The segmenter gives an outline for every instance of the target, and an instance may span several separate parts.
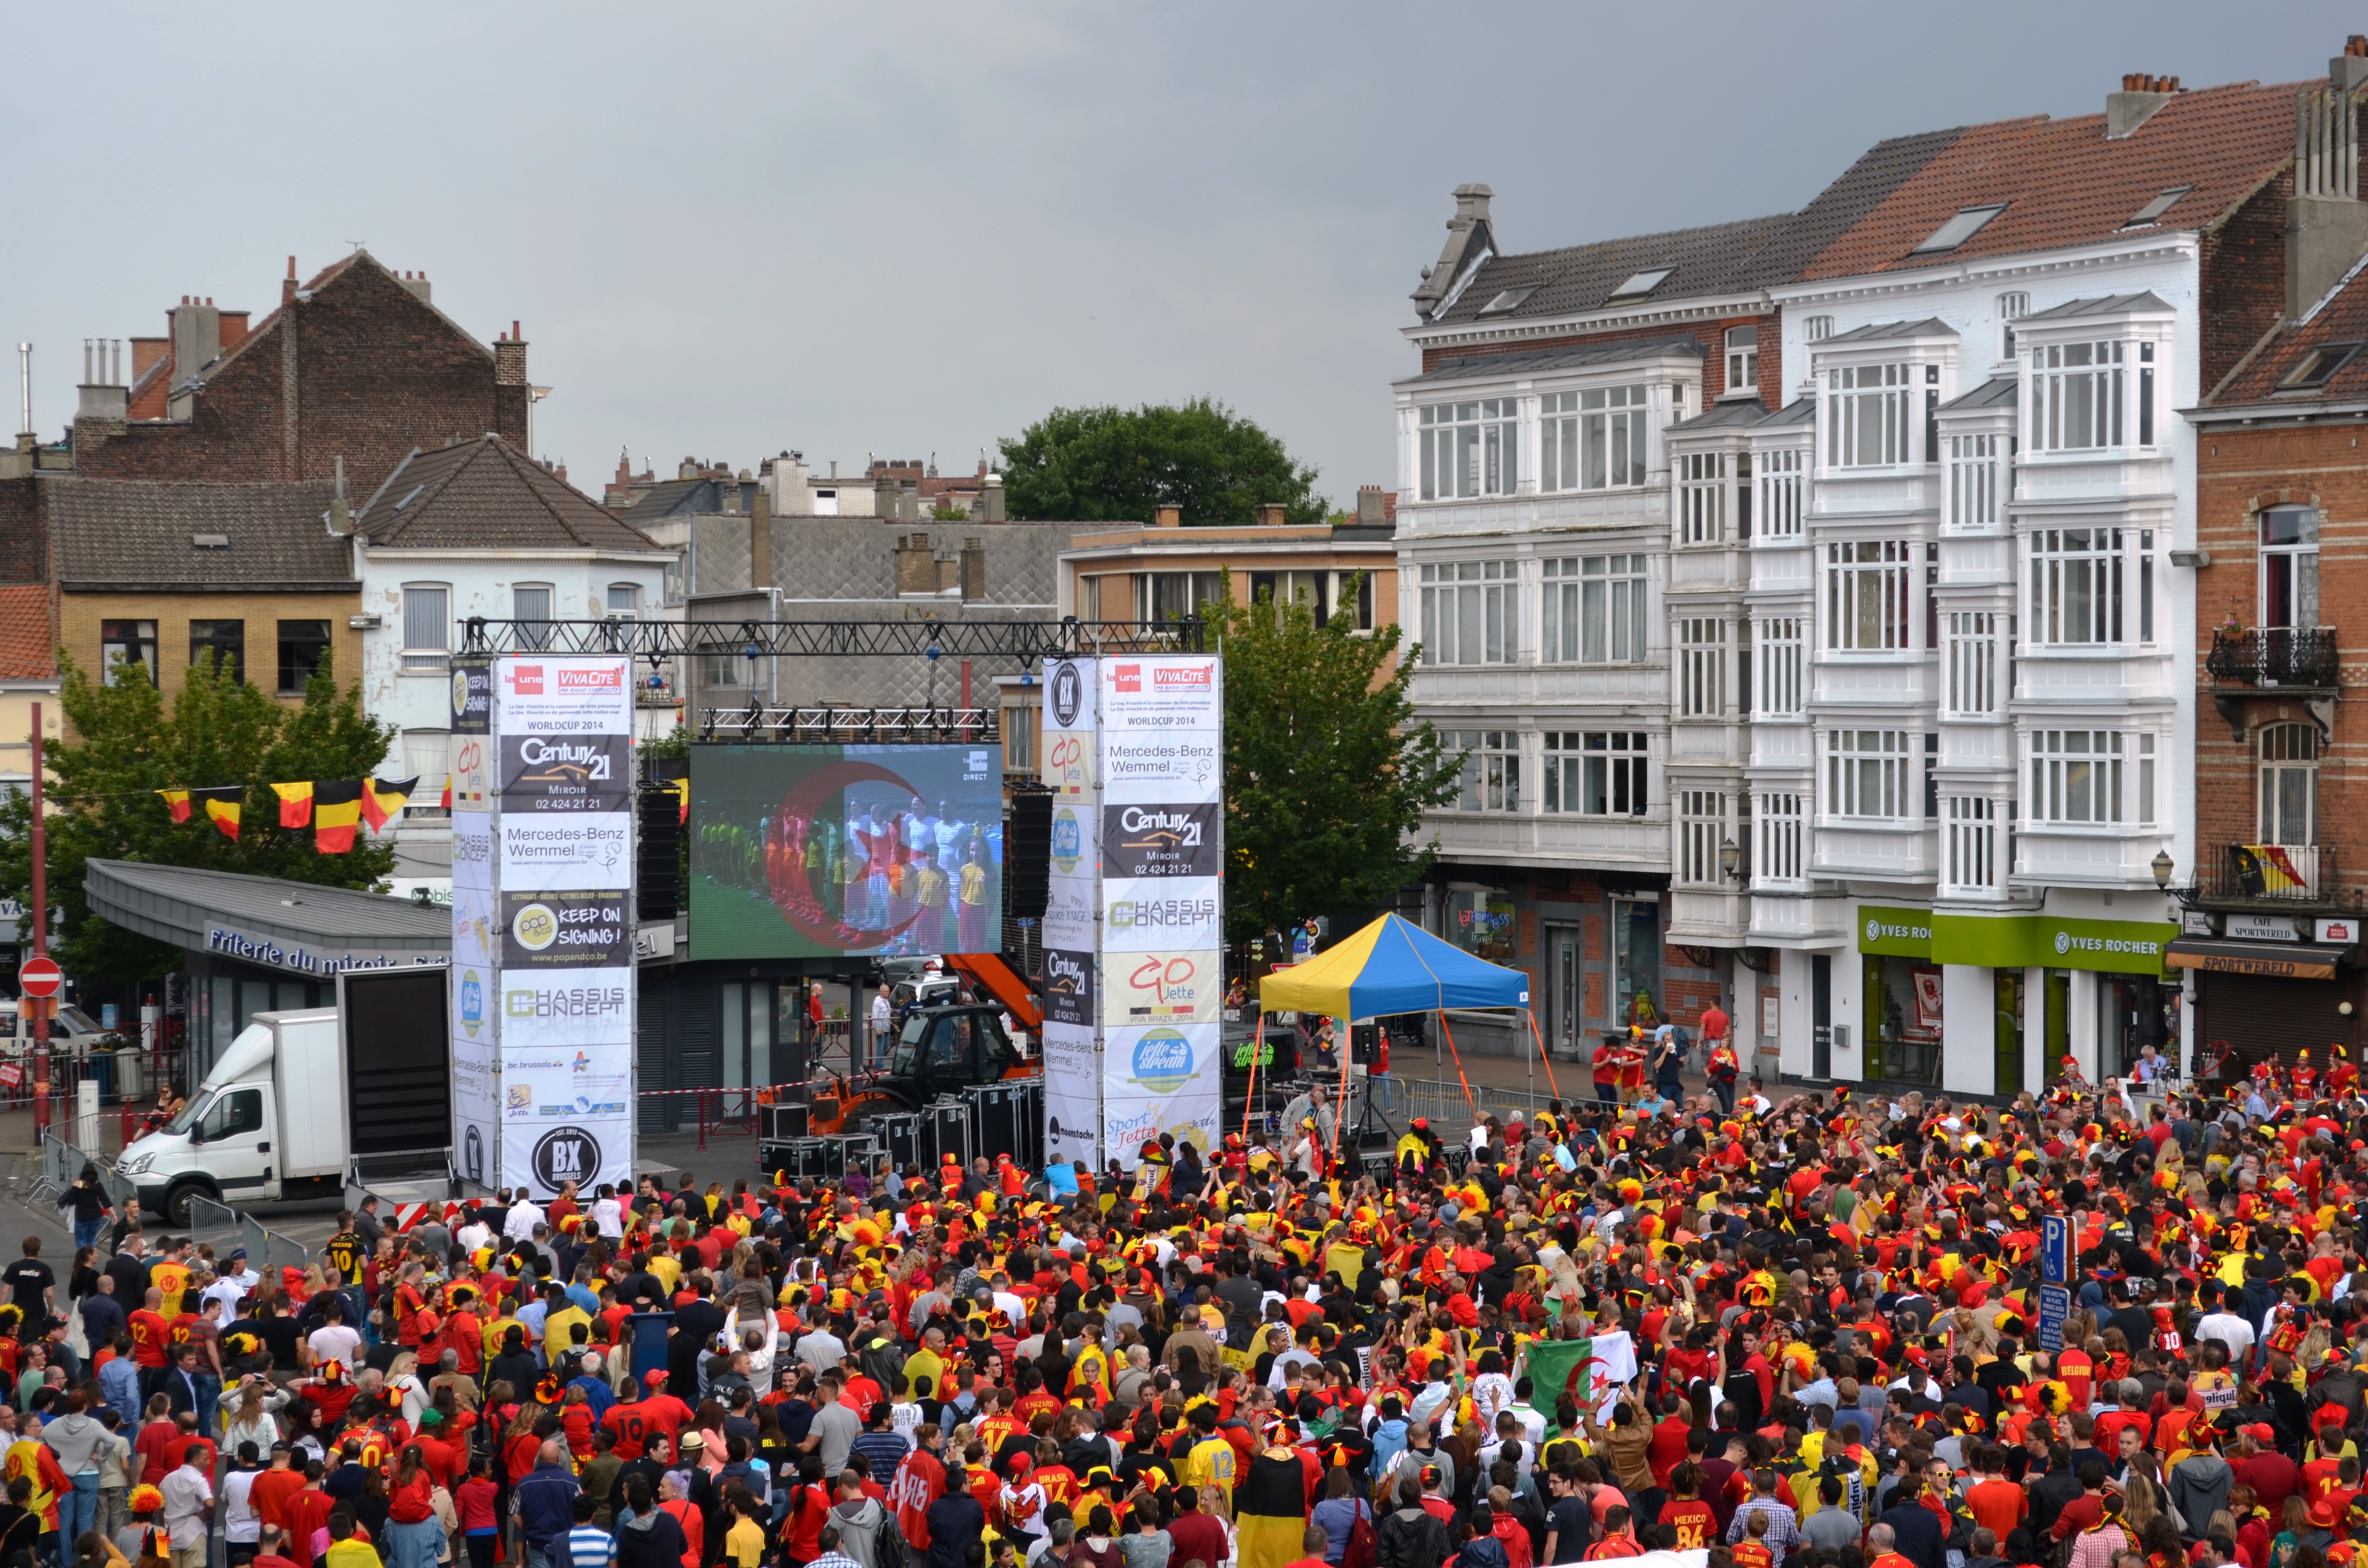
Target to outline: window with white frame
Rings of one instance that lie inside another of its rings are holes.
[[[1991,528],[1997,524],[1999,489],[1998,458],[2002,441],[1994,434],[1952,436],[1948,441],[1949,485],[1949,523],[1956,528]]]
[[[2029,446],[2035,451],[2089,449],[2123,446],[2125,392],[2123,368],[2127,346],[2120,342],[2040,345],[2032,353]]]
[[[1417,438],[1419,497],[1425,501],[1514,494],[1518,475],[1518,401],[1510,397],[1422,406]]]
[[[1833,316],[1821,314],[1805,317],[1803,324],[1804,341],[1812,343],[1823,341],[1832,336],[1836,320]]]
[[[1644,815],[1648,809],[1648,734],[1639,732],[1550,732],[1545,734],[1543,810],[1550,813],[1603,815]]]
[[[1908,738],[1907,733],[1884,730],[1841,730],[1827,732],[1827,812],[1831,816],[1896,820],[1909,814],[1911,803]]]
[[[641,607],[641,587],[637,584],[626,582],[608,584],[605,596],[607,615],[609,619],[629,622],[637,620]]]
[[[1685,717],[1718,717],[1724,715],[1725,689],[1725,622],[1716,617],[1686,617],[1679,618],[1680,710]]]
[[[1429,665],[1464,665],[1508,664],[1517,659],[1519,641],[1518,563],[1510,560],[1425,564],[1420,568],[1418,596],[1420,635],[1424,662]]]
[[[1827,646],[1832,650],[1897,651],[1908,647],[1909,544],[1899,540],[1846,540],[1828,542],[1826,568]]]
[[[1647,556],[1641,554],[1549,559],[1543,563],[1542,663],[1634,663],[1647,657]]]
[[[1687,545],[1711,545],[1724,542],[1726,488],[1725,459],[1724,453],[1689,453],[1678,458],[1674,464],[1679,483],[1679,543]]]
[[[1520,736],[1518,732],[1495,730],[1442,732],[1441,740],[1463,754],[1459,795],[1452,809],[1468,812],[1520,812]]]
[[[548,585],[516,585],[512,590],[517,644],[520,649],[540,650],[550,648],[552,642],[552,587]]]
[[[1647,456],[1647,386],[1634,385],[1543,394],[1540,400],[1540,488],[1548,491],[1595,490],[1636,486],[1645,483]]]
[[[1796,715],[1802,710],[1804,650],[1802,619],[1796,617],[1771,617],[1758,623],[1759,687],[1759,712],[1770,716]]]
[[[2118,732],[2050,729],[2032,731],[2031,748],[2031,804],[2033,822],[2063,825],[2106,825],[2124,822],[2130,812],[2124,802],[2125,766],[2131,747],[2128,737]],[[2151,821],[2152,736],[2143,736],[2147,766],[2136,802],[2142,821]]]
[[[1999,616],[1994,612],[1953,611],[1949,613],[1945,629],[1948,711],[1954,716],[1981,716],[1999,711]]]
[[[449,664],[451,625],[448,585],[406,585],[401,589],[404,637],[402,668],[407,672],[433,672],[444,670]]]
[[[1719,790],[1688,789],[1677,792],[1679,810],[1679,878],[1682,883],[1713,888],[1723,881],[1719,861],[1719,848],[1725,836],[1725,795]]]
[[[1802,801],[1798,792],[1763,792],[1759,798],[1759,875],[1765,880],[1797,881],[1802,873]]]
[[[1842,468],[1895,465],[1912,461],[1909,441],[1909,366],[1901,364],[1836,367],[1827,372],[1827,467]]]
[[[2031,606],[2034,642],[2072,644],[2120,642],[2123,633],[2123,529],[2100,528],[2044,528],[2032,532],[2030,542]]]
[[[1725,332],[1725,386],[1729,394],[1757,388],[1758,329],[1756,325],[1732,327]]]
[[[1997,886],[1998,812],[1997,801],[1982,797],[1949,797],[1946,808],[1947,829],[1946,881],[1956,888],[1988,891]]]
[[[1796,539],[1801,531],[1803,452],[1797,449],[1775,449],[1759,453],[1758,525],[1762,539]]]
[[[2315,723],[2266,726],[2260,734],[2260,843],[2273,846],[2310,846],[2316,844],[2316,778],[2318,764],[2318,732]]]
[[[1998,295],[1996,301],[1996,312],[2001,327],[2000,361],[2012,361],[2016,356],[2016,333],[2012,324],[2030,312],[2029,293],[2022,291],[2009,291]]]

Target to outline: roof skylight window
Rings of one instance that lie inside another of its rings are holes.
[[[1910,254],[1928,254],[1952,251],[1962,245],[2007,208],[2005,202],[1962,209],[1941,225],[1929,238],[1915,247]]]
[[[2181,186],[2164,189],[2132,216],[2124,224],[2125,228],[2141,226],[2156,222],[2176,203],[2194,188],[2191,186]]]
[[[1478,315],[1487,316],[1509,313],[1517,309],[1537,291],[1541,285],[1529,284],[1505,290],[1496,295],[1481,307]]]
[[[2360,353],[2363,344],[2357,342],[2326,344],[2313,349],[2280,384],[2279,391],[2304,391],[2323,387]]]
[[[1660,267],[1641,270],[1632,275],[1613,291],[1610,298],[1614,301],[1641,298],[1649,295],[1674,272],[1675,267]]]

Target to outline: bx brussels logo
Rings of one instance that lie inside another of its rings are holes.
[[[1083,849],[1083,829],[1076,812],[1065,806],[1055,811],[1052,821],[1050,852],[1053,863],[1064,874],[1075,872],[1081,859]]]
[[[1172,1028],[1156,1028],[1146,1031],[1136,1042],[1132,1054],[1132,1082],[1155,1094],[1170,1094],[1185,1086],[1193,1077],[1193,1054],[1190,1040]]]
[[[601,1166],[601,1148],[597,1139],[583,1128],[571,1125],[553,1129],[537,1141],[529,1160],[540,1187],[554,1192],[568,1183],[581,1184],[595,1178]]]
[[[480,1129],[473,1123],[467,1127],[464,1139],[463,1174],[468,1180],[483,1185],[484,1176],[484,1141]]]
[[[1056,727],[1072,728],[1081,712],[1083,702],[1083,681],[1076,664],[1064,661],[1054,665],[1050,687],[1051,710]]]
[[[1136,664],[1120,664],[1112,666],[1112,690],[1119,693],[1140,694],[1142,690],[1141,665]]]
[[[481,978],[472,968],[462,971],[460,982],[459,1005],[460,1018],[464,1031],[471,1039],[476,1039],[484,1022],[484,986]]]
[[[519,696],[541,696],[545,694],[544,670],[541,665],[513,665],[507,667],[510,693]]]

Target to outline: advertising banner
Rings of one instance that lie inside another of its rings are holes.
[[[1056,805],[1079,802],[1095,790],[1097,785],[1096,716],[1096,669],[1092,660],[1050,660],[1045,667],[1042,744],[1042,781],[1053,792]]]
[[[1222,733],[1213,726],[1205,730],[1116,731],[1102,739],[1102,800],[1107,803],[1161,802],[1212,804],[1222,795]]]
[[[490,670],[491,720],[479,744],[495,790],[482,861],[485,876],[463,875],[459,816],[455,816],[456,1046],[484,1039],[495,1051],[490,1170],[469,1179],[483,1185],[525,1186],[547,1199],[566,1184],[630,1183],[633,1151],[632,1099],[636,1008],[632,936],[633,848],[631,660],[621,657],[502,655]],[[484,971],[458,962],[464,942],[485,957]],[[455,675],[454,704],[473,701],[474,684]]]
[[[1106,878],[1215,878],[1223,874],[1223,807],[1212,802],[1201,805],[1162,804],[1105,804],[1102,813],[1102,870]]]
[[[493,820],[484,809],[466,810],[457,776],[455,807],[452,818],[453,960],[450,967],[455,1164],[461,1177],[474,1187],[492,1188],[498,1136],[497,1107],[498,1026],[491,1015],[497,937],[493,919]],[[457,729],[466,717],[462,707],[472,689],[455,670],[453,722]],[[490,672],[483,672],[481,700],[490,706]],[[456,745],[483,750],[482,739],[456,738]]]
[[[1106,880],[1102,882],[1103,950],[1110,953],[1212,949],[1221,945],[1220,884],[1214,878]]]
[[[1090,1025],[1052,1023],[1049,1017],[1043,1029],[1045,1128],[1045,1146],[1048,1162],[1084,1162],[1090,1172],[1101,1169],[1099,1079],[1095,1030]]]
[[[1220,1025],[1165,1025],[1105,1030],[1103,1051],[1103,1136],[1110,1155],[1130,1170],[1139,1163],[1142,1145],[1165,1132],[1208,1151],[1219,1142],[1221,1066],[1219,1055]]]
[[[1042,956],[1042,972],[1045,1022],[1091,1028],[1097,1021],[1095,1006],[1095,955],[1090,952],[1047,948]]]
[[[1101,1022],[1110,1026],[1144,1026],[1157,1023],[1218,1023],[1224,988],[1222,951],[1213,949],[1195,951],[1157,951],[1110,956],[1106,971]]]

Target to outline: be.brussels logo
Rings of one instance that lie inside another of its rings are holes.
[[[1133,1051],[1131,1081],[1154,1094],[1170,1094],[1183,1087],[1191,1080],[1193,1070],[1191,1043],[1186,1037],[1173,1029],[1160,1028],[1147,1031],[1137,1041]]]

